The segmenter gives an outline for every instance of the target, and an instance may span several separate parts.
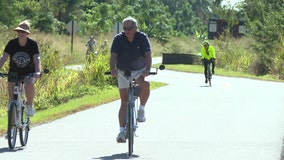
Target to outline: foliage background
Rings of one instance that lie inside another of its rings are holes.
[[[54,107],[71,99],[88,94],[95,94],[111,86],[107,84],[114,84],[115,80],[104,75],[104,71],[108,70],[109,50],[101,50],[100,46],[106,38],[110,43],[114,34],[113,26],[124,18],[130,15],[136,18],[139,24],[139,30],[148,34],[151,40],[154,56],[160,56],[164,53],[188,53],[199,54],[201,43],[207,36],[209,18],[226,19],[228,23],[224,33],[217,39],[211,40],[211,44],[215,46],[217,53],[217,67],[228,70],[260,75],[270,74],[279,79],[284,79],[284,45],[283,41],[284,25],[283,8],[284,0],[245,0],[235,6],[222,6],[222,0],[181,0],[177,1],[169,0],[71,0],[64,1],[52,0],[1,0],[0,21],[0,49],[3,50],[8,41],[17,35],[12,31],[20,22],[26,19],[30,20],[32,27],[31,37],[38,41],[40,48],[43,66],[51,70],[50,74],[44,75],[37,85],[37,97],[35,101],[37,109],[46,109],[50,107]],[[97,42],[98,55],[85,58],[86,49],[85,44],[90,35],[94,35]],[[71,55],[70,51],[71,46],[70,35],[66,30],[66,24],[72,20],[79,22],[80,30],[74,36],[74,50]],[[247,31],[245,37],[233,38],[231,32],[232,27],[239,23],[239,20],[245,20]],[[0,86],[2,93],[0,94],[1,102],[0,116],[6,114],[6,80],[0,79]],[[66,69],[68,65],[85,64],[82,71]],[[7,71],[7,62],[1,70]]]

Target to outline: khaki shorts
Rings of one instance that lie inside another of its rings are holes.
[[[124,76],[124,71],[118,70],[118,88],[120,89],[124,88],[128,88],[129,86],[129,79],[128,81],[127,77]],[[142,74],[145,69],[146,68],[141,68],[143,69],[133,71],[131,72],[131,76],[130,78],[131,80],[136,79],[141,75],[142,75]]]

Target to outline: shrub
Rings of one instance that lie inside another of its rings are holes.
[[[105,54],[100,53],[96,54],[91,54],[86,58],[85,65],[83,68],[82,75],[83,73],[83,83],[88,84],[96,85],[100,85],[105,84],[108,78],[105,76],[105,72],[109,70],[109,54]]]
[[[57,105],[65,102],[72,98],[77,97],[78,92],[74,92],[74,88],[79,88],[77,87],[81,85],[79,75],[77,71],[63,68],[55,70],[52,70],[48,75],[44,75],[38,83],[36,83],[36,89],[37,95],[35,99],[35,106],[39,109],[43,109]]]
[[[274,58],[272,64],[273,62],[273,67],[271,69],[271,73],[276,76],[276,77],[280,79],[284,79],[284,46],[282,45],[276,53],[275,57]]]
[[[254,75],[259,76],[267,74],[268,70],[267,66],[264,62],[264,61],[258,59],[260,58],[257,58],[251,65],[251,71]]]
[[[217,48],[216,46],[217,63],[216,65],[221,68],[223,68],[227,70],[237,71],[241,72],[245,72],[245,73],[249,72],[252,61],[253,53],[250,53],[245,50],[245,48],[239,46],[241,46],[241,45],[239,41],[235,40],[230,40],[225,41],[215,41]]]

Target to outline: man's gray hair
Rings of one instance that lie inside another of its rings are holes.
[[[131,22],[132,22],[134,26],[137,26],[137,20],[134,18],[130,16],[126,17],[125,20],[124,18],[122,22],[123,22],[124,25],[125,23],[130,21]]]

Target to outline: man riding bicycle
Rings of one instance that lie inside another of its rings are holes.
[[[140,104],[138,112],[138,122],[145,122],[146,119],[144,109],[149,97],[150,93],[150,86],[149,82],[145,80],[145,77],[148,76],[152,65],[151,48],[150,42],[148,36],[144,33],[138,31],[137,20],[132,17],[128,17],[123,20],[123,31],[115,36],[111,48],[111,52],[110,63],[111,75],[118,78],[118,85],[120,94],[121,104],[119,112],[119,117],[120,131],[117,137],[117,142],[121,143],[126,141],[125,135],[126,115],[128,99],[128,89],[129,81],[124,77],[118,75],[123,75],[124,71],[131,71],[133,76],[136,75],[140,75],[136,80],[137,84],[140,86],[141,92],[139,96],[140,100]]]
[[[204,67],[205,83],[208,83],[208,79],[206,78],[208,78],[206,72],[207,74],[207,67],[205,67],[209,64],[207,63],[212,63],[212,74],[213,74],[216,72],[214,71],[215,67],[215,60],[216,58],[215,51],[214,47],[210,45],[210,44],[207,40],[203,42],[203,46],[201,50],[201,56]]]

